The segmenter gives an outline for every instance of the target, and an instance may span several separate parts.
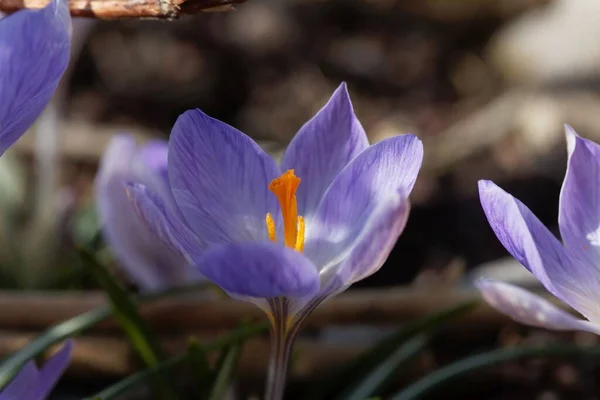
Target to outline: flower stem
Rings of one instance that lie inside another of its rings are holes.
[[[271,349],[266,388],[265,400],[282,400],[284,393],[290,358],[295,338],[298,331],[296,326],[288,326],[288,302],[285,298],[270,299],[270,304],[273,312],[271,322]]]

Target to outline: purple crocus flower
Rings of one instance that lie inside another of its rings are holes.
[[[536,277],[548,291],[583,315],[586,320],[578,318],[558,308],[542,298],[527,291],[509,284],[482,279],[477,284],[485,299],[494,307],[518,321],[525,324],[557,330],[581,330],[600,334],[600,312],[598,306],[600,297],[600,204],[598,192],[600,188],[600,146],[579,136],[567,125],[566,132],[568,151],[568,165],[560,196],[559,215],[559,225],[562,243],[536,218],[526,206],[491,182],[479,181],[479,188],[481,203],[490,224],[496,235],[508,251]]]
[[[0,400],[42,400],[46,399],[66,369],[69,363],[73,345],[71,339],[65,342],[62,348],[46,361],[40,370],[33,360],[28,362],[24,366],[10,383],[0,393]]]
[[[232,127],[195,110],[188,111],[179,117],[172,131],[169,144],[169,185],[178,210],[167,206],[163,197],[147,185],[131,184],[128,190],[140,214],[155,233],[197,266],[203,274],[233,296],[254,302],[271,314],[273,299],[284,297],[291,299],[286,311],[288,318],[307,306],[343,290],[353,283],[370,275],[380,268],[405,225],[409,210],[408,195],[412,189],[422,162],[422,142],[413,135],[400,135],[369,146],[366,135],[353,110],[345,84],[342,84],[323,108],[301,128],[290,144],[279,167],[250,137]]]
[[[370,147],[363,128],[354,113],[346,87],[343,83],[323,108],[301,128],[289,145],[279,166],[249,137],[232,127],[195,110],[188,111],[179,117],[172,131],[169,143],[169,183],[177,209],[170,207],[149,186],[130,184],[129,191],[139,213],[155,233],[197,267],[203,275],[234,297],[255,303],[266,312],[272,326],[273,348],[266,399],[281,399],[288,356],[295,336],[304,318],[323,301],[377,271],[382,265],[403,229],[409,214],[408,196],[413,187],[422,162],[423,150],[421,141],[413,135],[403,135],[387,139]]]
[[[22,10],[0,20],[0,155],[18,139],[33,123],[49,102],[68,64],[71,38],[71,19],[67,2],[63,0],[54,0],[42,10]]]
[[[183,256],[162,243],[154,234],[147,229],[144,223],[137,214],[133,205],[127,196],[126,182],[137,182],[144,185],[162,198],[164,204],[175,206],[170,191],[167,174],[167,161],[168,145],[166,141],[154,140],[140,146],[136,145],[135,139],[129,135],[116,135],[111,140],[103,156],[95,183],[97,209],[107,242],[133,281],[145,290],[152,290],[183,285],[199,278],[199,273],[191,267]]]

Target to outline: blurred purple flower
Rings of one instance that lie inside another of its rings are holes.
[[[68,64],[72,29],[68,3],[64,0],[54,0],[42,10],[22,10],[0,20],[0,154],[4,153],[33,123],[49,102]]]
[[[490,224],[496,235],[507,250],[537,278],[548,291],[583,315],[588,320],[583,320],[563,311],[542,298],[527,291],[505,283],[483,280],[477,283],[484,297],[492,306],[522,323],[557,330],[581,330],[600,334],[600,233],[600,146],[579,136],[567,125],[566,132],[568,151],[568,165],[560,196],[559,213],[559,225],[562,243],[536,218],[526,206],[491,182],[479,181],[479,188],[481,203]]]
[[[421,141],[413,135],[401,135],[369,146],[366,134],[354,113],[346,87],[343,83],[323,108],[301,128],[290,144],[279,167],[252,139],[236,129],[197,110],[188,111],[179,117],[172,131],[169,144],[169,182],[177,208],[168,207],[149,185],[130,184],[129,191],[139,213],[155,233],[199,268],[201,273],[234,297],[253,302],[266,311],[273,325],[281,321],[287,330],[324,300],[377,271],[384,262],[404,227],[409,213],[408,196],[414,185],[422,160],[423,151]]]
[[[0,400],[43,400],[47,398],[51,391],[66,369],[69,363],[73,345],[72,340],[68,340],[59,351],[58,351],[44,363],[43,367],[39,369],[33,360],[29,361],[18,373],[15,377],[0,393]]]
[[[165,206],[176,207],[170,191],[167,174],[167,157],[168,145],[166,141],[151,141],[141,146],[137,146],[133,137],[128,135],[116,135],[110,142],[103,156],[95,183],[97,207],[106,240],[133,281],[145,290],[152,290],[183,285],[200,278],[200,274],[188,264],[185,258],[165,245],[149,230],[137,214],[133,205],[127,196],[126,185],[129,181],[142,184],[158,196],[161,196],[161,201]]]

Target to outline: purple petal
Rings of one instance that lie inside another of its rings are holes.
[[[276,197],[268,190],[269,183],[280,174],[277,165],[252,139],[229,125],[207,116],[199,110],[191,110],[181,115],[173,128],[170,140],[169,159],[169,178],[174,197],[188,224],[198,236],[213,244],[249,240],[266,240],[268,236],[265,224],[266,213],[271,212],[275,218],[279,217],[279,208]]]
[[[164,187],[166,184],[161,177],[154,173],[153,165],[147,165],[148,158],[142,158],[144,148],[138,150],[133,137],[119,134],[112,139],[102,159],[96,180],[96,202],[105,238],[127,272],[138,285],[145,289],[155,289],[183,284],[192,279],[195,272],[182,255],[163,244],[155,234],[151,232],[138,215],[127,195],[126,183],[130,181],[142,182],[167,194],[169,189]]]
[[[189,264],[195,259],[201,256],[206,246],[202,240],[196,236],[170,208],[166,206],[164,199],[149,190],[143,185],[130,182],[127,186],[127,193],[137,215],[143,220],[144,229],[148,230],[156,244],[164,244],[171,254],[176,254],[180,259],[178,264],[166,265],[162,267],[173,270],[178,265],[180,272],[172,271],[184,281],[189,279]]]
[[[38,384],[38,399],[45,399],[50,393],[66,369],[70,361],[73,345],[73,340],[68,340],[59,351],[58,351],[47,361],[44,364],[40,370],[40,374]]]
[[[37,383],[39,379],[40,373],[34,361],[29,361],[24,366],[0,394],[0,400],[8,400],[23,399],[25,400],[34,399],[37,394]]]
[[[559,225],[562,238],[566,247],[581,254],[589,259],[590,263],[595,266],[600,275],[600,146],[588,140],[579,137],[571,127],[567,126],[566,131],[569,157],[567,171],[561,192],[559,214]]]
[[[527,325],[556,330],[576,330],[587,331],[600,334],[600,326],[596,326],[586,321],[579,319],[555,306],[541,297],[518,287],[506,283],[487,280],[480,280],[476,284],[485,300],[492,306],[499,311],[509,316],[519,322]]]
[[[313,264],[299,252],[274,243],[264,242],[247,242],[235,244],[225,244],[214,246],[197,262],[201,273],[224,290],[237,296],[246,296],[260,298],[265,298],[281,296],[303,296],[314,293],[318,290],[320,283],[318,272]]]
[[[547,290],[583,314],[589,319],[594,320],[594,315],[599,315],[597,305],[600,298],[600,288],[597,271],[588,262],[562,246],[552,234],[531,212],[526,206],[491,182],[487,181],[479,181],[479,190],[481,203],[490,225],[500,241],[509,252],[515,258],[537,277]]]
[[[0,400],[42,400],[47,398],[51,391],[66,369],[69,363],[73,345],[72,340],[67,340],[61,349],[57,352],[48,360],[39,371],[34,362],[30,360],[0,394]]]
[[[59,0],[53,2],[41,10],[22,10],[0,21],[0,155],[15,142],[33,123],[49,102],[68,64],[70,47],[71,21],[67,1]]]
[[[378,219],[374,216],[386,214],[390,211],[385,208],[397,208],[400,200],[408,196],[414,184],[422,161],[423,150],[421,141],[414,135],[402,135],[376,143],[353,160],[338,176],[326,193],[315,215],[306,229],[305,254],[322,270],[343,261],[362,236],[367,234],[365,228]]]
[[[373,274],[379,270],[389,255],[406,225],[410,209],[410,204],[407,198],[401,196],[394,199],[390,204],[386,203],[379,206],[379,210],[374,213],[368,221],[358,239],[355,243],[349,257],[337,268],[335,274],[339,283],[346,287]]]
[[[317,114],[302,127],[290,143],[283,157],[281,170],[295,169],[295,174],[303,180],[297,190],[298,208],[298,213],[308,219],[315,211],[325,192],[338,174],[349,162],[369,146],[368,140],[364,130],[354,113],[346,85],[342,83],[334,93],[328,102]]]

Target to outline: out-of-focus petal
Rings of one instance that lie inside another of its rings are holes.
[[[170,188],[168,178],[168,142],[163,140],[152,140],[139,146],[135,159],[138,161],[134,167],[134,171],[139,179],[136,181],[147,186],[152,190],[161,194],[165,193],[170,196]]]
[[[64,372],[69,363],[73,345],[72,340],[68,340],[59,351],[50,358],[43,366],[41,370],[37,368],[34,361],[29,361],[6,387],[0,394],[0,400],[45,400]]]
[[[597,268],[596,272],[600,274],[600,146],[577,135],[571,127],[567,126],[566,133],[569,157],[567,171],[561,191],[559,213],[559,225],[562,238],[565,246],[574,252],[578,252],[585,257]]]
[[[224,244],[213,246],[197,263],[202,274],[227,292],[239,296],[245,296],[263,298],[282,296],[305,296],[317,291],[320,284],[318,273],[315,267],[308,259],[298,252],[278,244],[266,242],[245,242],[236,244]]]
[[[577,318],[570,314],[560,309],[541,297],[518,287],[506,283],[487,280],[480,280],[476,284],[485,300],[492,306],[499,311],[509,316],[519,322],[528,325],[556,330],[575,330],[588,331],[593,333],[600,334],[600,326],[594,325],[587,321]]]
[[[349,256],[354,246],[358,244],[365,227],[377,219],[372,219],[377,213],[388,214],[387,207],[396,208],[401,200],[409,195],[417,176],[422,160],[423,150],[421,141],[414,135],[402,135],[379,142],[370,147],[353,160],[338,176],[326,193],[314,217],[306,228],[305,253],[322,271],[338,264]]]
[[[67,2],[63,0],[55,0],[42,10],[22,10],[0,21],[0,155],[15,142],[33,123],[49,102],[68,64],[70,48],[71,28],[71,20]]]
[[[274,218],[279,218],[280,212],[276,197],[268,189],[269,183],[280,174],[276,164],[252,139],[229,125],[207,116],[199,110],[190,110],[181,115],[174,126],[170,139],[169,158],[169,177],[173,195],[188,224],[198,236],[210,243],[237,242],[247,240],[267,240],[268,236],[265,221],[266,212],[271,212]]]
[[[203,251],[206,247],[205,243],[191,231],[183,221],[167,206],[162,198],[155,193],[148,190],[144,185],[130,182],[127,186],[127,192],[130,201],[133,205],[138,216],[144,221],[146,229],[150,229],[154,235],[158,239],[171,250],[177,252],[189,262],[191,262],[201,256]]]
[[[34,361],[29,361],[24,366],[0,394],[0,400],[8,400],[23,399],[28,400],[34,398],[37,394],[37,386],[36,384],[39,378],[40,373]]]
[[[144,165],[132,136],[118,135],[112,139],[102,159],[95,183],[96,203],[105,238],[127,272],[138,285],[145,289],[156,289],[183,284],[194,278],[195,270],[189,266],[185,258],[162,243],[138,216],[133,205],[127,195],[126,182],[140,180],[157,188],[162,188],[162,193],[168,192],[168,188],[164,188],[161,178],[152,175],[152,168]]]
[[[66,369],[69,364],[73,346],[73,340],[68,340],[59,351],[58,351],[47,361],[43,365],[40,370],[40,374],[38,384],[38,389],[39,399],[41,400],[46,398],[54,387]]]
[[[298,212],[308,220],[315,212],[325,192],[338,174],[349,162],[369,146],[368,140],[364,130],[354,113],[346,85],[342,83],[334,93],[328,102],[317,114],[302,127],[290,143],[283,157],[281,170],[294,169],[296,174],[302,181],[296,193],[298,201]]]
[[[553,294],[584,315],[593,322],[600,321],[600,316],[597,305],[600,300],[600,283],[597,278],[597,270],[584,259],[563,246],[526,206],[491,182],[487,181],[479,181],[480,201],[491,227],[500,241],[509,252],[515,258],[537,277],[540,282]]]

